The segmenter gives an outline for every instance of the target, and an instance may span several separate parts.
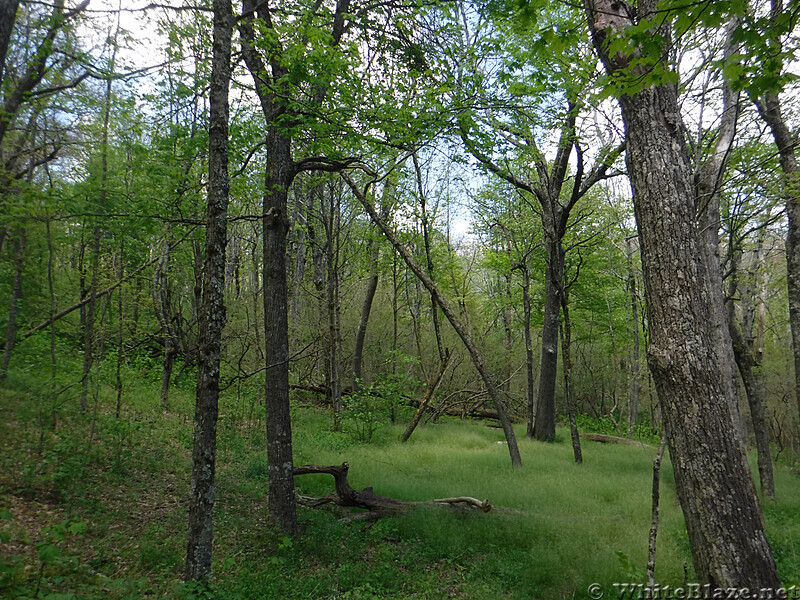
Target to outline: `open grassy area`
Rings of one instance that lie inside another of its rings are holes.
[[[530,442],[518,428],[524,469],[512,470],[501,431],[481,423],[449,422],[420,427],[407,445],[398,443],[404,424],[381,426],[369,444],[357,442],[351,434],[331,432],[331,414],[307,403],[294,403],[295,464],[350,464],[350,480],[354,488],[372,486],[378,494],[414,501],[469,494],[507,510],[466,514],[443,508],[421,509],[373,524],[343,523],[329,510],[300,508],[302,534],[296,539],[281,538],[266,526],[266,461],[262,414],[249,390],[229,390],[222,400],[219,436],[214,598],[350,598],[469,598],[586,598],[589,584],[600,583],[612,597],[614,582],[643,582],[647,551],[654,447],[584,443],[584,465],[575,466],[566,429],[552,445]],[[144,364],[126,369],[122,419],[114,419],[114,390],[101,384],[86,416],[77,414],[77,386],[56,395],[56,428],[52,429],[53,386],[47,368],[36,368],[33,355],[27,369],[13,369],[0,388],[0,596],[10,598],[183,598],[199,594],[182,583],[193,408],[192,382],[188,377],[177,382],[168,412],[160,409],[155,375]],[[783,464],[776,469],[777,500],[764,506],[768,529],[785,585],[800,584],[800,478]],[[662,470],[662,506],[656,571],[658,583],[676,585],[693,580],[690,553],[667,459]],[[331,476],[298,477],[299,489],[307,495],[325,495],[333,490]],[[57,391],[69,377],[68,364],[56,376]]]

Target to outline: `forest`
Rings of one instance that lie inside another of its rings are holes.
[[[332,599],[800,598],[800,212],[798,64],[799,0],[0,0],[0,597],[17,599],[136,598]]]

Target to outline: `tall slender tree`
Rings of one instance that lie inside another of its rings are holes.
[[[227,217],[229,194],[228,153],[229,109],[228,97],[231,74],[231,41],[234,20],[230,0],[213,0],[213,50],[209,105],[209,169],[205,256],[198,348],[198,368],[194,428],[193,463],[189,507],[187,552],[184,576],[188,580],[205,580],[211,568],[213,530],[214,484],[216,453],[216,427],[218,412],[221,337],[226,321],[226,310],[224,301],[227,236]]]

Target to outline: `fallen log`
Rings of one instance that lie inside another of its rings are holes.
[[[327,504],[333,504],[337,506],[364,509],[368,513],[349,518],[348,520],[373,520],[386,515],[397,514],[421,506],[449,506],[455,508],[467,509],[474,508],[488,513],[493,508],[487,499],[482,501],[472,497],[465,496],[435,499],[428,501],[406,501],[378,495],[371,486],[359,491],[354,490],[350,485],[347,478],[350,464],[346,462],[340,465],[308,465],[295,467],[293,472],[294,476],[309,474],[329,474],[333,476],[336,492],[327,496],[320,498],[298,495],[298,501],[306,506],[317,507]]]
[[[586,432],[580,432],[580,437],[601,443],[618,443],[630,445],[635,445],[647,447],[653,447],[648,444],[635,440],[623,437]]]

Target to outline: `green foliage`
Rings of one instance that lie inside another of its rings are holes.
[[[118,426],[110,426],[113,395],[102,398],[95,445],[70,493],[58,499],[39,536],[13,515],[50,481],[33,480],[26,491],[0,477],[0,542],[26,545],[30,553],[0,557],[0,595],[31,599],[42,568],[40,597],[58,593],[93,599],[164,597],[175,598],[421,598],[433,600],[448,596],[477,599],[579,596],[592,581],[608,584],[638,578],[645,566],[653,451],[649,448],[584,443],[584,466],[573,465],[568,433],[559,431],[560,442],[544,445],[526,441],[518,430],[525,471],[511,470],[499,430],[462,422],[421,425],[407,444],[397,442],[405,422],[392,426],[386,413],[370,444],[356,443],[347,435],[330,432],[330,412],[293,403],[295,463],[327,464],[350,463],[350,482],[356,490],[370,485],[380,494],[414,501],[468,494],[513,511],[467,514],[432,508],[381,520],[368,529],[357,523],[342,523],[327,511],[300,508],[302,535],[291,540],[259,524],[265,515],[266,460],[262,430],[226,425],[219,441],[214,581],[209,588],[180,583],[186,520],[180,501],[188,492],[189,451],[182,440],[191,436],[190,406],[180,414],[164,413],[147,393],[130,393],[128,410],[139,415]],[[785,582],[794,582],[800,569],[796,539],[797,479],[789,470],[777,467],[778,501],[764,505],[770,537]],[[665,459],[657,579],[661,584],[682,582],[684,561],[690,557],[669,463]],[[16,417],[0,425],[15,449],[21,441],[19,432],[38,427],[26,393],[3,389]],[[332,491],[329,476],[302,476],[297,482],[300,493],[324,496]],[[232,410],[248,411],[228,394],[222,398],[223,422],[241,423]],[[65,412],[73,438],[79,438],[91,426]],[[402,387],[393,381],[375,384],[382,394],[402,394]],[[16,453],[21,462],[37,464],[35,455]],[[125,383],[132,384],[138,374],[131,370]],[[590,420],[581,421],[582,428],[590,430]],[[607,431],[607,421],[594,430]]]
[[[404,376],[385,375],[376,380],[368,388],[360,390],[343,399],[346,409],[342,416],[343,426],[345,432],[358,442],[367,443],[372,441],[375,434],[378,430],[396,422],[399,410],[408,405],[407,391],[409,387],[409,380]]]

